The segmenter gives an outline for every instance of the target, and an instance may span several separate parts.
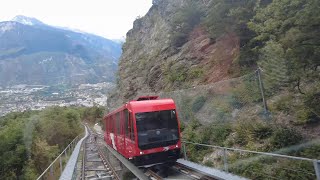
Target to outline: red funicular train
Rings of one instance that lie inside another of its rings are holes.
[[[174,162],[179,158],[181,146],[180,126],[177,115],[175,103],[172,99],[160,99],[156,96],[148,96],[144,97],[141,97],[136,100],[131,101],[122,106],[104,117],[105,132],[104,137],[106,143],[112,147],[126,158],[133,162],[136,166],[148,166],[156,164]]]

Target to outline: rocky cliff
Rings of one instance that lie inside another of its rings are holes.
[[[203,24],[201,17],[206,16],[208,8],[209,1],[175,0],[176,1],[162,0],[160,1],[153,1],[153,5],[144,17],[135,20],[133,27],[127,34],[126,41],[123,47],[123,53],[120,59],[118,77],[118,91],[116,96],[124,101],[131,99],[140,94],[144,94],[183,88],[220,81],[237,75],[236,69],[237,65],[236,61],[239,55],[239,39],[235,33],[230,32],[222,34],[215,38],[210,35],[207,28]],[[197,8],[192,6],[196,4]]]

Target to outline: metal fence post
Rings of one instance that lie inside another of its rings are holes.
[[[64,152],[65,156],[66,159],[67,157],[67,147]]]
[[[226,148],[223,148],[223,153],[224,167],[224,171],[228,172],[228,166],[227,157]]]
[[[187,156],[186,151],[185,143],[183,143],[183,149],[184,155],[184,159],[187,160]]]
[[[268,110],[266,101],[264,92],[264,88],[261,76],[261,71],[260,73],[261,69],[259,68],[258,67],[257,72],[259,82],[259,86],[263,102],[263,104],[266,116],[268,114]]]
[[[316,175],[317,179],[318,180],[320,180],[320,161],[314,160],[313,163]]]
[[[50,168],[50,176],[53,176],[53,164]]]
[[[59,159],[60,163],[60,171],[62,175],[63,170],[61,169],[63,168],[62,165],[62,160],[61,155]]]

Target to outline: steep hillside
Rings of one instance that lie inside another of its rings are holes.
[[[190,10],[192,1],[184,0],[169,1],[165,0],[156,2],[145,16],[135,21],[132,29],[127,34],[126,42],[123,47],[123,53],[120,60],[119,69],[119,82],[120,93],[124,99],[129,99],[141,92],[158,92],[162,90],[168,90],[191,87],[195,85],[215,82],[236,76],[238,72],[233,72],[238,65],[234,63],[239,55],[239,38],[236,34],[231,32],[221,35],[219,38],[213,39],[202,24],[198,16],[201,12]],[[197,6],[204,14],[207,10],[207,1],[198,1]],[[189,23],[187,31],[183,35],[181,32],[185,23]],[[189,17],[195,16],[195,22],[188,22]],[[185,19],[187,22],[179,23]]]
[[[154,0],[153,5],[147,14],[134,22],[133,29],[128,32],[126,42],[123,47],[123,53],[120,59],[116,93],[111,97],[110,108],[115,108],[120,104],[139,95],[158,95],[162,98],[171,98],[175,101],[182,126],[182,136],[187,141],[229,147],[241,148],[256,151],[273,152],[316,159],[320,158],[320,57],[320,19],[320,0],[239,0],[235,1],[217,0]],[[314,166],[310,163],[300,163],[274,158],[258,158],[252,154],[238,153],[228,151],[228,171],[252,179],[315,179]],[[223,169],[224,165],[221,149],[213,149],[188,143],[187,148],[188,159],[205,165]]]
[[[275,95],[282,90],[287,90],[299,94],[304,94],[312,97],[316,94],[318,85],[315,80],[319,80],[319,30],[319,14],[315,7],[319,7],[319,2],[315,0],[309,1],[284,1],[259,0],[241,1],[205,0],[200,1],[188,0],[159,0],[153,1],[153,5],[145,16],[135,20],[133,27],[127,34],[126,41],[123,47],[123,53],[119,61],[118,84],[117,93],[113,95],[116,100],[126,101],[133,98],[139,94],[146,94],[183,89],[204,85],[252,73],[259,67],[263,70],[266,91],[269,96]],[[282,14],[286,6],[289,6],[288,13]]]
[[[91,34],[75,32],[46,25],[38,20],[22,16],[17,16],[12,21],[0,22],[0,86],[5,86],[17,84],[40,84],[49,85],[63,83],[71,84],[84,83],[92,83],[104,81],[114,81],[114,73],[116,72],[118,59],[121,53],[121,45],[112,41]]]

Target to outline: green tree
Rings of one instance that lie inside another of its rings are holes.
[[[259,8],[255,16],[248,24],[251,30],[256,31],[257,36],[251,41],[257,44],[256,48],[260,53],[264,54],[260,60],[262,61],[266,61],[266,54],[270,56],[270,52],[266,52],[266,48],[271,48],[271,45],[276,46],[282,49],[282,52],[272,53],[272,58],[278,59],[277,65],[284,66],[280,59],[285,59],[287,62],[288,75],[290,83],[293,87],[297,87],[300,93],[304,93],[300,85],[311,80],[310,77],[312,77],[312,80],[319,79],[319,69],[320,63],[319,59],[320,55],[320,33],[319,29],[320,25],[320,14],[318,8],[320,4],[319,0],[275,0],[270,4],[263,8]]]
[[[4,179],[17,178],[21,175],[24,164],[25,166],[25,162],[27,159],[27,151],[24,145],[23,138],[23,132],[22,134],[23,127],[23,123],[21,119],[17,118],[16,117],[16,121],[11,121],[11,123],[6,126],[1,127],[0,132],[0,140],[1,138],[0,145],[0,177],[3,177]]]
[[[210,3],[208,12],[203,24],[204,24],[210,34],[212,39],[217,39],[223,35],[232,34],[236,34],[240,41],[240,55],[238,59],[238,64],[244,69],[240,69],[244,71],[249,68],[255,67],[258,55],[253,48],[256,46],[255,42],[251,41],[256,35],[256,32],[248,27],[248,23],[254,16],[258,8],[266,6],[272,0],[239,0],[235,1],[215,0]]]
[[[80,124],[80,113],[77,108],[69,108],[53,107],[40,111],[29,111],[17,113],[12,113],[0,118],[0,177],[4,179],[33,179],[39,175],[52,161],[58,154],[63,149],[82,131]]]
[[[175,14],[171,24],[173,30],[172,37],[172,45],[176,47],[179,47],[183,45],[183,44],[187,42],[189,34],[194,28],[194,27],[200,23],[200,20],[204,13],[201,8],[197,2],[191,1],[191,2],[179,9],[176,14]]]
[[[46,141],[39,138],[36,138],[32,149],[32,159],[34,160],[36,169],[39,171],[37,172],[43,172],[49,165],[54,159],[58,154],[59,152],[58,146],[50,146]]]
[[[260,60],[258,64],[262,69],[262,74],[264,75],[263,79],[264,79],[265,88],[270,91],[285,85],[288,83],[289,79],[289,63],[287,59],[285,57],[285,52],[281,44],[271,40],[266,43],[266,44],[261,50],[261,55]]]

